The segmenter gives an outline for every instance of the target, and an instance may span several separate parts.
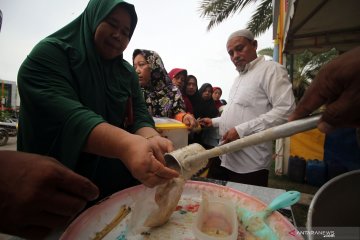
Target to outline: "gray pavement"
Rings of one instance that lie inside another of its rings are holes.
[[[17,137],[9,137],[7,144],[3,146],[0,146],[0,151],[3,150],[16,150],[16,145]]]

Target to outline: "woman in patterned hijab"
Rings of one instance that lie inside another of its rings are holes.
[[[133,64],[138,76],[143,92],[145,101],[149,112],[153,117],[165,117],[174,118],[186,124],[188,127],[192,128],[197,125],[194,117],[190,114],[185,112],[185,105],[180,91],[171,81],[164,66],[163,62],[159,55],[155,51],[140,49],[136,49],[133,53]]]

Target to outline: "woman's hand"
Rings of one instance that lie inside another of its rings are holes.
[[[137,135],[133,135],[129,141],[131,141],[130,149],[127,150],[128,154],[123,160],[124,163],[135,178],[137,179],[145,185],[149,187],[153,187],[160,184],[164,183],[173,178],[180,176],[176,171],[166,167],[164,164],[164,160],[163,155],[164,153],[173,149],[172,143],[167,139],[159,136],[155,136],[148,139]]]
[[[172,143],[168,140],[159,136],[155,129],[148,127],[144,127],[137,130],[135,135],[106,123],[101,123],[95,127],[89,136],[84,151],[95,154],[108,157],[121,159],[132,175],[146,186],[151,187],[164,183],[168,180],[180,176],[177,172],[164,166],[164,161],[163,154],[173,150]]]
[[[164,154],[170,152],[174,151],[174,147],[172,142],[168,139],[159,135],[156,135],[149,138],[147,138],[149,142],[151,145],[154,155],[159,161],[165,165]]]
[[[194,128],[198,127],[198,123],[192,114],[186,113],[188,114],[185,114],[182,120],[182,121],[190,130]]]

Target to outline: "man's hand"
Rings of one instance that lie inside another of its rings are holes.
[[[225,144],[229,142],[231,142],[240,138],[235,128],[232,128],[226,132],[222,138],[220,142],[222,143],[220,144]]]
[[[88,201],[95,200],[99,194],[98,188],[89,180],[75,173],[61,164],[53,158],[34,154],[11,151],[0,151],[0,211],[1,215],[0,222],[0,232],[16,235],[24,238],[35,239],[39,239],[43,238],[50,233],[53,229],[63,227],[79,213],[85,206]]]
[[[212,119],[210,118],[203,118],[199,119],[200,126],[201,125],[207,127],[212,127],[213,123],[212,124]]]

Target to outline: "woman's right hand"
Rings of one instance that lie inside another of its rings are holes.
[[[124,163],[135,178],[137,179],[145,185],[149,187],[153,187],[157,185],[162,184],[173,178],[180,176],[176,171],[169,168],[164,165],[161,160],[156,158],[159,154],[160,153],[154,152],[159,150],[158,146],[164,143],[161,136],[155,137],[148,140],[141,136],[136,135],[132,135],[130,147],[127,152],[128,152],[127,156],[122,159]],[[161,153],[164,154],[165,152]]]
[[[186,113],[188,114],[185,114],[182,121],[190,130],[195,128],[198,127],[198,123],[192,114]]]
[[[168,140],[158,136],[147,139],[143,136],[150,136],[158,133],[151,128],[151,131],[146,130],[146,127],[140,129],[134,134],[129,133],[121,129],[106,123],[101,123],[96,126],[90,134],[88,138],[87,143],[84,148],[85,152],[91,153],[103,156],[120,159],[125,165],[134,177],[148,187],[153,187],[163,183],[175,177],[180,176],[177,172],[164,166],[164,160],[160,158],[167,152],[173,149],[172,143]]]

